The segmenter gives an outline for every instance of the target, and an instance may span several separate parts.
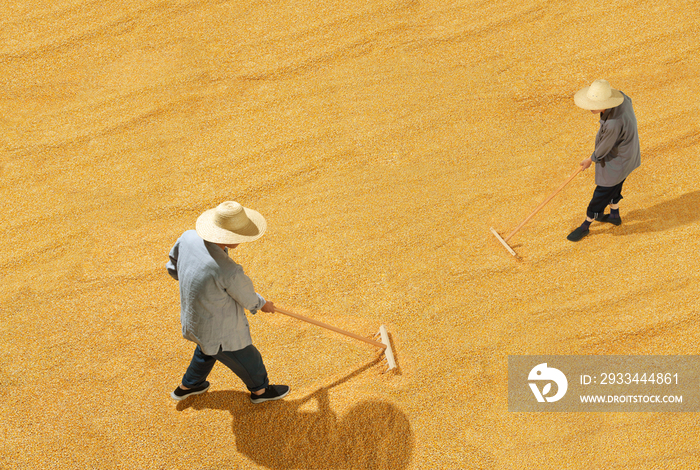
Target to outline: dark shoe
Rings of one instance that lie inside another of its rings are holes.
[[[277,400],[282,398],[286,396],[290,391],[290,387],[285,385],[270,385],[266,387],[264,394],[256,395],[251,392],[250,397],[251,402],[256,404],[261,403],[267,401]]]
[[[601,222],[605,222],[610,223],[617,226],[621,225],[622,221],[620,217],[610,217],[610,214],[605,214],[601,216],[599,217],[601,218],[595,219]]]
[[[205,392],[209,389],[210,385],[209,381],[205,381],[202,385],[186,390],[182,389],[179,385],[171,394],[171,398],[175,400],[180,401],[190,396],[197,395]]]
[[[578,227],[567,236],[567,239],[574,242],[581,240],[584,237],[589,233],[589,230],[581,227]]]

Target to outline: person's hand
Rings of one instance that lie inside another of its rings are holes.
[[[262,311],[268,313],[274,313],[275,309],[273,302],[269,301],[267,301],[261,308]]]
[[[582,171],[587,169],[588,168],[592,165],[592,162],[591,157],[588,157],[580,163],[581,168],[582,166]]]

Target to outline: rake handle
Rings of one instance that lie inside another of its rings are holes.
[[[388,347],[384,344],[344,330],[320,321],[313,319],[282,309],[278,307],[274,307],[275,312],[283,314],[315,325],[350,337],[364,342],[376,347],[383,349]]]
[[[540,210],[552,199],[571,181],[583,170],[583,166],[579,166],[575,172],[557,189],[550,195],[531,213],[509,234],[502,240],[507,241],[512,237]]]

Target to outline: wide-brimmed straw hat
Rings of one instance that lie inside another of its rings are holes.
[[[612,89],[608,81],[604,80],[597,80],[589,87],[585,87],[575,94],[574,99],[576,105],[587,110],[601,110],[613,108],[619,106],[624,100],[622,93],[617,90]]]
[[[227,201],[212,209],[206,211],[198,217],[196,224],[196,231],[201,238],[212,243],[227,244],[235,244],[253,241],[259,238],[266,232],[266,221],[261,214],[234,201]]]

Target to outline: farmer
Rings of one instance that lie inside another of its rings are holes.
[[[274,312],[274,304],[256,293],[252,282],[241,266],[228,257],[228,250],[236,248],[240,243],[253,241],[261,237],[266,229],[266,222],[262,215],[235,202],[229,201],[203,213],[197,220],[196,229],[184,232],[168,254],[170,259],[166,266],[169,274],[179,282],[183,337],[197,344],[192,359],[180,385],[171,394],[172,398],[179,401],[189,396],[206,392],[210,385],[206,380],[217,360],[233,371],[245,384],[250,392],[250,399],[254,403],[280,399],[289,393],[291,387],[284,385],[270,385],[261,355],[252,342],[244,308],[254,314],[259,310],[270,313]]]
[[[631,99],[623,93],[612,88],[606,80],[597,80],[589,87],[585,87],[574,96],[575,105],[600,115],[600,127],[595,140],[595,149],[592,155],[580,163],[584,170],[595,163],[595,179],[596,187],[587,209],[586,220],[566,237],[571,241],[578,241],[588,234],[590,224],[595,220],[620,225],[622,221],[619,212],[619,202],[623,197],[621,193],[623,183],[632,171],[640,166],[641,160],[636,117],[633,110]],[[604,210],[610,204],[610,213],[605,215]]]

